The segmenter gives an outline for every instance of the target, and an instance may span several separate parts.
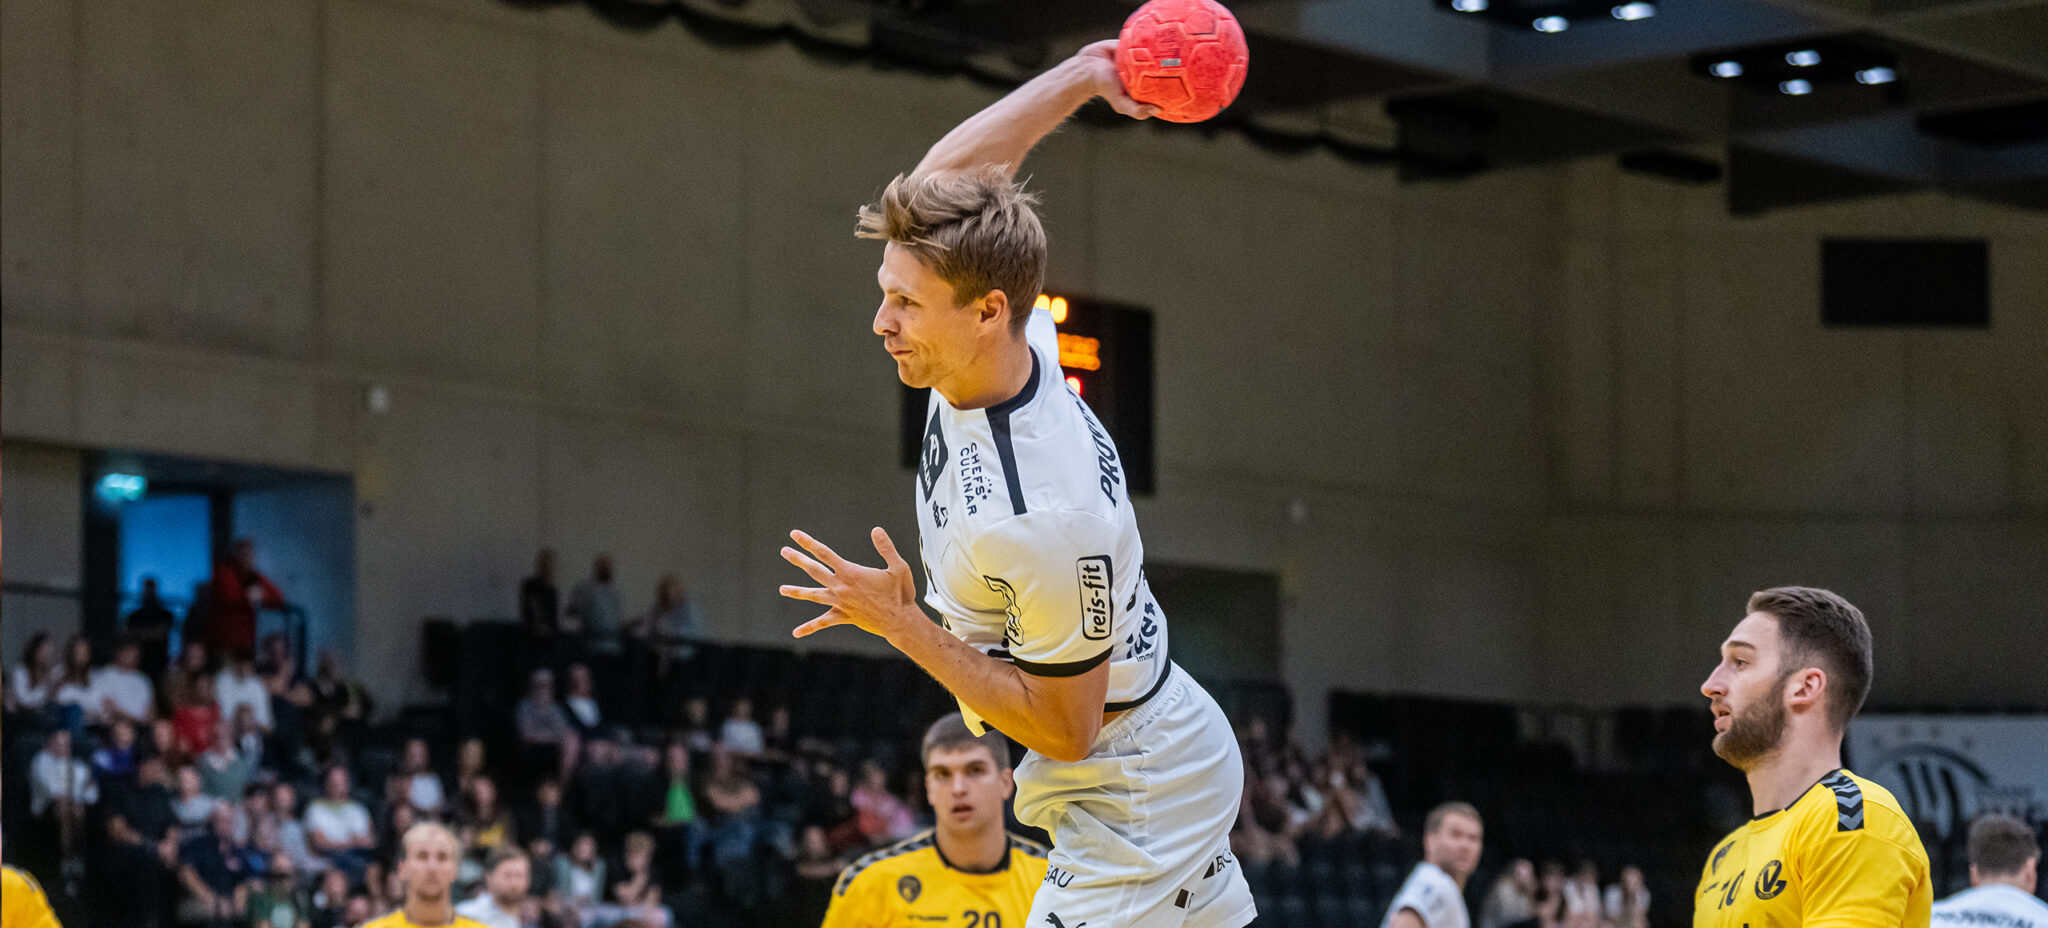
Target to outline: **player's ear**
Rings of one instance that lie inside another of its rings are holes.
[[[1000,776],[1003,787],[1004,798],[1007,800],[1013,797],[1015,792],[1015,781],[1013,769],[1005,767],[1000,772]]]
[[[1008,317],[1009,301],[1006,293],[1000,289],[990,289],[981,299],[981,307],[978,318],[983,323],[993,323],[1008,326]]]
[[[1795,706],[1816,705],[1824,698],[1827,676],[1824,670],[1814,667],[1806,667],[1792,674],[1787,682],[1788,691],[1784,694],[1786,699]]]

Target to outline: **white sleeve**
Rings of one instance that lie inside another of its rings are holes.
[[[1056,326],[1049,310],[1034,309],[1027,321],[1026,334],[1027,344],[1056,362],[1059,355]]]
[[[1112,553],[1117,534],[1111,522],[1089,513],[1072,511],[1032,511],[1003,520],[974,538],[970,558],[984,583],[1007,601],[1008,622],[1003,642],[1016,666],[1037,676],[1072,676],[1082,674],[1109,659],[1114,612],[1115,571],[1133,567],[1115,563]]]
[[[1405,882],[1389,906],[1389,919],[1404,908],[1414,911],[1428,928],[1447,928],[1455,923],[1452,913],[1457,900],[1441,886],[1418,870]]]

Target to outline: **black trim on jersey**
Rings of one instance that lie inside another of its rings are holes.
[[[1010,426],[1010,415],[1030,402],[1035,397],[1041,373],[1037,351],[1031,350],[1032,369],[1030,378],[1025,386],[1013,397],[985,410],[1015,516],[1025,514],[1027,510],[1019,477]]]
[[[1753,815],[1751,821],[1758,822],[1789,810],[1813,790],[1815,786],[1828,785],[1833,788],[1831,781],[1840,775],[1846,779],[1847,768],[1838,768],[1808,786],[1806,790],[1801,791],[1791,804],[1780,808]],[[1849,787],[1857,791],[1860,814],[1860,788],[1855,787],[1852,780]]]
[[[960,866],[952,862],[946,855],[942,847],[934,842],[933,847],[943,866],[951,870],[965,874],[974,875],[991,875],[1007,871],[1010,867],[1009,845],[1006,843],[1004,852],[999,862],[994,868],[986,870],[976,870]]]
[[[1030,856],[1043,859],[1049,857],[1050,850],[1045,846],[1011,832],[1006,832],[1009,849],[1022,852]]]
[[[1062,663],[1039,663],[1012,657],[1012,663],[1020,669],[1035,676],[1044,677],[1072,677],[1085,673],[1109,659],[1112,649],[1106,649],[1095,657],[1078,661]]]
[[[843,870],[834,887],[833,896],[843,896],[859,874],[868,868],[887,859],[912,853],[927,847],[936,847],[935,830],[928,830],[897,843],[872,852],[857,859]]]
[[[1863,795],[1860,788],[1848,774],[1846,770],[1837,770],[1821,780],[1834,794],[1838,810],[1838,832],[1860,831],[1864,826]]]
[[[1118,712],[1136,708],[1144,704],[1156,696],[1163,688],[1174,667],[1167,658],[1167,654],[1162,650],[1160,661],[1162,669],[1155,681],[1148,691],[1135,700],[1125,702],[1107,703],[1104,708],[1104,712]]]

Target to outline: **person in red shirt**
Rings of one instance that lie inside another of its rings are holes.
[[[256,642],[257,610],[283,608],[285,596],[270,580],[254,568],[254,544],[248,537],[235,540],[229,560],[218,563],[211,582],[207,634],[207,642],[215,653],[227,656],[253,654]]]

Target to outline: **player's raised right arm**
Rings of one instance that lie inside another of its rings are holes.
[[[916,168],[916,173],[977,170],[990,165],[1006,165],[1012,177],[1032,148],[1089,100],[1100,95],[1118,111],[1139,120],[1155,114],[1156,108],[1133,100],[1123,89],[1113,63],[1116,39],[1095,42],[963,122],[934,145]]]

